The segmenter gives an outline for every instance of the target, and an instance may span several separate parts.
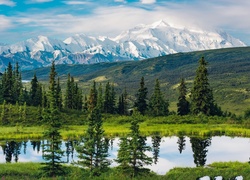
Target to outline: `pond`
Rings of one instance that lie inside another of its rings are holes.
[[[154,157],[155,162],[150,166],[146,166],[158,174],[164,174],[174,167],[193,167],[201,165],[205,165],[221,161],[225,162],[232,161],[248,162],[250,155],[250,138],[220,136],[216,136],[208,138],[186,137],[187,136],[177,137],[163,137],[156,136],[147,138],[147,144],[152,147],[152,151],[147,152],[149,156]],[[30,140],[26,141],[0,141],[0,163],[11,162],[43,162],[42,151],[42,147],[43,141],[37,140]],[[64,154],[63,161],[70,163],[77,161],[77,153],[74,148],[74,144],[78,141],[63,141],[61,149],[65,151]],[[115,138],[110,141],[109,155],[111,160],[116,158],[119,147],[119,138]],[[115,166],[117,165],[113,160],[111,166]]]

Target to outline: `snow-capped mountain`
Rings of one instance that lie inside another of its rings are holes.
[[[49,38],[44,36],[39,36],[25,41],[10,45],[6,45],[0,44],[0,69],[3,70],[9,61],[14,62],[18,61],[22,69],[28,69],[50,65],[53,59],[58,64],[85,64],[101,62],[109,62],[125,60],[137,60],[154,57],[173,53],[222,48],[246,46],[242,41],[231,36],[223,31],[207,31],[199,29],[181,28],[172,26],[161,20],[149,25],[139,25],[127,31],[123,32],[115,38],[103,37],[92,37],[82,34],[78,34],[68,38],[63,41]]]

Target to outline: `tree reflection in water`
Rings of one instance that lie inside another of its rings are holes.
[[[206,163],[207,158],[206,160],[208,150],[207,147],[209,147],[211,144],[211,137],[207,138],[194,137],[190,137],[190,140],[192,148],[194,160],[194,164],[195,163],[197,167],[200,166],[204,166]]]
[[[185,150],[186,143],[185,145],[185,143],[186,141],[184,136],[179,136],[178,139],[177,143],[178,145],[178,149],[180,153],[181,154],[183,150]]]

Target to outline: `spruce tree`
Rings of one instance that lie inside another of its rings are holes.
[[[141,116],[139,112],[135,111],[132,116],[132,117],[129,136],[128,138],[122,138],[120,142],[120,148],[118,151],[117,159],[115,160],[119,165],[120,169],[125,173],[129,174],[131,177],[135,177],[141,173],[139,172],[144,172],[148,170],[148,169],[143,168],[144,165],[151,165],[152,163],[152,158],[146,155],[146,152],[151,150],[150,146],[146,146],[146,137],[140,135],[139,125],[140,119],[141,121]]]
[[[56,94],[55,98],[56,96],[56,105],[58,108],[58,110],[62,110],[62,93],[60,84],[60,80],[58,76],[57,80],[55,94]]]
[[[186,115],[190,113],[190,105],[188,101],[186,100],[187,90],[187,89],[184,78],[182,78],[180,83],[179,90],[179,94],[177,106],[177,114],[180,115]]]
[[[84,145],[79,145],[76,149],[79,155],[78,156],[79,160],[78,160],[77,164],[90,170],[90,176],[98,176],[102,173],[105,172],[110,164],[110,161],[107,159],[108,155],[108,142],[105,140],[104,135],[104,131],[102,127],[102,120],[100,110],[97,108],[93,108],[95,109],[91,110],[88,119],[88,126],[87,131],[85,135],[82,140],[83,144]]]
[[[19,66],[17,61],[13,72],[13,84],[14,82],[13,87],[13,102],[17,102],[19,99],[20,94],[22,90],[22,86],[21,73],[19,71]]]
[[[13,92],[14,77],[13,76],[13,69],[11,63],[9,62],[8,66],[3,75],[2,80],[3,95],[3,99],[7,102],[5,103],[15,103]]]
[[[68,76],[66,88],[65,99],[65,108],[72,109],[72,101],[73,97],[72,92],[71,77],[69,73]]]
[[[35,72],[33,79],[31,81],[30,97],[30,105],[35,106],[41,106],[42,104],[42,88],[38,81],[36,74]]]
[[[43,144],[43,157],[46,162],[42,169],[45,175],[53,177],[64,173],[61,163],[62,163],[61,159],[63,154],[63,152],[61,149],[61,136],[59,131],[61,127],[61,123],[60,121],[58,108],[57,99],[58,95],[57,93],[56,76],[55,65],[53,60],[50,73],[50,77],[49,90],[48,97],[49,107],[45,109],[45,112],[43,118],[44,121],[48,127],[44,133],[44,140],[45,138],[47,143]]]
[[[136,95],[136,100],[134,106],[143,116],[148,108],[147,99],[147,95],[148,91],[146,87],[145,88],[144,77],[142,77],[141,80],[140,84],[140,88],[138,89],[138,93]]]
[[[97,104],[98,109],[102,112],[104,111],[104,103],[103,92],[102,85],[101,82],[98,88],[98,91]]]
[[[160,87],[159,81],[157,78],[156,81],[155,86],[153,94],[150,99],[149,104],[149,114],[155,116],[163,116],[168,114],[169,112],[168,108],[169,104],[168,103],[164,98],[161,92]]]
[[[94,80],[92,88],[91,87],[90,92],[88,100],[88,111],[90,112],[94,110],[94,109],[97,105],[97,101],[98,93],[96,87],[96,83]]]
[[[199,61],[199,66],[196,71],[196,76],[194,80],[193,88],[191,92],[191,112],[196,115],[202,113],[200,114],[208,115],[212,115],[213,108],[214,104],[213,94],[208,81],[208,72],[206,66],[207,66],[207,62],[205,60],[203,56]]]

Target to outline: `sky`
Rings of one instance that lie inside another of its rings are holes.
[[[57,39],[63,40],[75,34],[84,34],[92,36],[102,36],[115,37],[123,31],[130,29],[140,24],[151,24],[162,19],[171,25],[183,27],[197,27],[207,29],[222,29],[235,37],[250,45],[250,1],[246,0],[180,0],[0,0],[0,43],[9,44],[25,40],[40,35],[42,35]]]

